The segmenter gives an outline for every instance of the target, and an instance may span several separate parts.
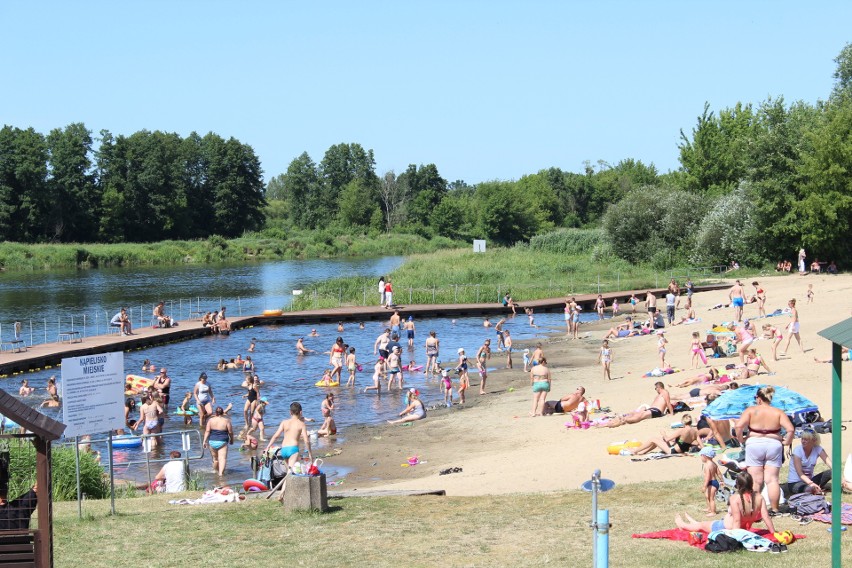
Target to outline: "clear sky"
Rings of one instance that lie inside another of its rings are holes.
[[[0,1],[0,123],[43,131],[82,120],[95,134],[102,129],[128,135],[142,129],[201,134],[211,131],[252,145],[261,159],[266,179],[284,172],[292,159],[306,150],[317,163],[330,145],[354,141],[375,152],[378,173],[434,162],[444,178],[472,183],[493,179],[513,179],[553,166],[580,173],[584,161],[615,163],[628,157],[655,164],[661,172],[677,169],[679,130],[690,131],[707,100],[715,111],[742,102],[758,103],[770,96],[813,103],[828,96],[833,85],[834,58],[852,37],[852,2],[724,1],[424,1],[166,1]]]

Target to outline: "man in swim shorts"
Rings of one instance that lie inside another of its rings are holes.
[[[657,309],[656,306],[656,297],[650,290],[646,292],[646,306],[649,318],[652,326],[654,321]]]
[[[280,435],[284,435],[280,452],[280,456],[288,461],[288,465],[291,467],[300,460],[299,441],[303,441],[309,457],[310,461],[313,462],[312,452],[309,438],[304,418],[302,414],[302,405],[298,402],[293,402],[290,406],[290,411],[291,417],[281,422],[275,433],[270,439],[266,448],[265,452],[271,448]]]
[[[745,301],[745,295],[743,287],[740,280],[736,280],[729,293],[729,298],[735,310],[735,321],[742,321],[743,312],[743,308]]]
[[[654,400],[650,405],[643,405],[635,411],[623,415],[614,419],[607,424],[607,427],[617,427],[626,424],[633,424],[648,419],[661,417],[667,413],[674,415],[674,410],[671,403],[670,396],[663,383],[658,381],[654,386],[657,395]]]
[[[580,404],[586,402],[584,395],[586,390],[581,386],[577,388],[575,392],[565,396],[557,401],[546,401],[543,410],[543,415],[548,415],[556,413],[564,413],[576,410]]]

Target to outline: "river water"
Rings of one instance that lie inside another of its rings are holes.
[[[367,320],[364,330],[351,323],[339,334],[336,324],[260,326],[236,331],[229,336],[211,336],[125,353],[125,373],[153,376],[140,370],[146,358],[159,367],[167,367],[172,381],[170,414],[186,392],[191,392],[200,372],[207,372],[218,406],[235,405],[232,414],[235,432],[243,427],[244,390],[240,386],[244,375],[238,370],[216,371],[217,360],[249,355],[248,345],[255,339],[256,349],[252,355],[258,376],[265,382],[260,394],[270,399],[266,419],[267,436],[272,435],[279,422],[288,417],[290,401],[301,401],[305,416],[317,419],[316,430],[322,422],[320,405],[327,392],[335,392],[335,418],[340,434],[331,440],[321,439],[317,442],[319,455],[345,441],[347,427],[357,424],[371,424],[394,418],[405,405],[402,391],[363,394],[363,388],[372,382],[373,344],[387,323]],[[89,311],[125,302],[149,306],[158,298],[203,296],[221,298],[230,307],[239,296],[244,315],[286,304],[290,291],[328,277],[353,274],[378,276],[389,272],[402,261],[399,257],[356,261],[294,261],[222,267],[115,270],[94,270],[65,273],[4,275],[0,293],[0,315],[6,320],[10,314],[34,314],[59,310]],[[496,346],[494,330],[484,328],[482,317],[470,318],[429,318],[416,320],[414,347],[408,348],[403,337],[403,362],[425,363],[424,341],[433,329],[441,342],[440,360],[448,367],[457,365],[457,348],[464,348],[471,360],[486,337]],[[314,386],[329,365],[329,351],[338,334],[354,349],[364,370],[356,375],[356,387],[321,388]],[[531,327],[523,314],[505,322],[515,341],[534,340],[565,326],[561,314],[536,314],[536,327]],[[40,389],[26,401],[35,406],[45,398],[44,388],[53,370],[44,370],[0,380],[4,389],[16,394],[22,377]],[[405,384],[419,389],[427,406],[442,401],[437,379],[427,379],[421,371],[405,374]],[[237,482],[250,477],[250,456],[235,444],[229,452],[227,482]],[[180,449],[180,437],[167,437],[163,448],[150,452],[151,459],[162,458],[172,449]],[[142,450],[124,449],[114,454],[119,463],[146,459]],[[119,468],[119,477],[145,479],[144,467],[132,466]],[[191,468],[206,477],[213,477],[209,457],[193,463]],[[317,354],[297,356],[294,343],[300,336]],[[184,430],[183,418],[169,416],[163,430]],[[488,367],[505,367],[505,355],[495,352]],[[515,367],[522,366],[522,353],[515,354]],[[197,455],[199,448],[195,439],[190,454]],[[326,471],[333,478],[346,472]],[[95,444],[95,449],[105,451],[105,444]],[[478,383],[473,363],[472,382]],[[53,411],[53,416],[61,419],[61,412]],[[319,336],[310,337],[313,328]]]

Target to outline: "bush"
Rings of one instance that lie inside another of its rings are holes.
[[[28,490],[36,482],[36,452],[31,442],[26,440],[15,440],[10,442],[10,474],[9,497],[14,498]],[[69,447],[52,448],[52,477],[53,497],[54,501],[77,500],[74,448]],[[89,498],[99,499],[107,497],[109,489],[101,467],[97,462],[93,453],[80,452],[80,480],[82,493]]]
[[[564,254],[575,254],[593,251],[603,240],[604,234],[601,229],[561,229],[534,236],[529,243],[531,249]]]
[[[754,216],[754,199],[751,191],[746,185],[742,185],[729,194],[720,197],[703,218],[697,231],[691,256],[692,262],[710,264],[728,264],[734,260],[744,266],[761,266],[764,262],[764,252],[760,246],[763,241],[756,227]]]

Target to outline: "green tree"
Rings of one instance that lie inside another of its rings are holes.
[[[276,198],[283,199],[289,206],[289,216],[293,224],[301,228],[319,228],[323,219],[329,219],[323,201],[319,172],[317,166],[306,151],[290,162],[286,174],[282,174],[280,195]]]
[[[46,138],[49,155],[49,172],[48,186],[51,199],[51,209],[47,221],[48,233],[63,241],[70,242],[82,242],[96,240],[98,231],[98,222],[101,197],[93,175],[91,158],[92,142],[91,132],[81,123],[67,125],[64,129],[53,129]]]
[[[835,80],[834,96],[847,96],[852,95],[852,43],[847,43],[838,55],[834,60],[837,66],[833,76]]]
[[[362,180],[353,180],[346,185],[341,192],[339,200],[339,219],[344,227],[369,227],[373,220],[374,212],[379,209],[375,189]]]
[[[50,197],[47,187],[47,170],[48,152],[44,136],[30,128],[23,130],[5,125],[0,132],[0,236],[5,240],[32,242],[43,238],[46,233],[46,221],[51,208]]]
[[[263,209],[266,205],[263,190],[262,171],[260,162],[253,149],[232,137],[223,143],[216,140],[209,149],[210,163],[209,176],[213,198],[213,216],[215,227],[215,233],[227,237],[236,237],[247,231],[259,230],[263,224]]]
[[[416,226],[420,224],[424,225],[428,224],[431,213],[447,193],[447,182],[440,175],[436,166],[432,164],[417,166],[411,163],[404,173],[399,175],[398,182],[402,186],[401,192],[409,202],[407,218],[410,224]]]
[[[487,182],[477,185],[475,198],[480,205],[478,209],[479,216],[478,225],[481,233],[494,242],[505,245],[510,245],[523,241],[527,241],[538,232],[552,228],[552,224],[547,219],[548,213],[540,209],[534,198],[523,192],[516,182]]]

